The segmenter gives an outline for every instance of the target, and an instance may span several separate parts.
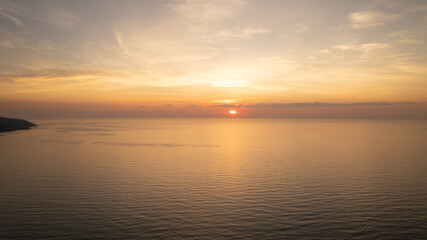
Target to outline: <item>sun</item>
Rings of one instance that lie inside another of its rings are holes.
[[[233,115],[237,114],[237,111],[235,110],[229,110],[229,113]]]

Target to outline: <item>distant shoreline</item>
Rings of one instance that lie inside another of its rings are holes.
[[[29,129],[37,125],[33,123],[26,120],[13,118],[0,117],[0,132],[8,132],[20,130],[24,130]]]

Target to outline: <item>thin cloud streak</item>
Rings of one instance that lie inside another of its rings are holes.
[[[21,27],[25,27],[25,25],[22,21],[15,17],[2,11],[0,11],[0,15],[2,15],[9,19],[10,20],[17,25]]]

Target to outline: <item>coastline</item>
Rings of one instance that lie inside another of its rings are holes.
[[[0,118],[0,132],[8,132],[20,130],[27,130],[32,128],[33,127],[37,126],[37,125],[33,123],[26,120],[13,118],[1,117]]]

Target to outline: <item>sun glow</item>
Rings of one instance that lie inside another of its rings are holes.
[[[237,111],[235,110],[229,110],[229,113],[233,115],[237,114]]]

